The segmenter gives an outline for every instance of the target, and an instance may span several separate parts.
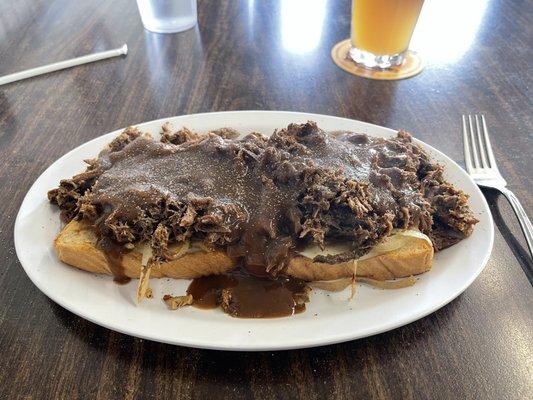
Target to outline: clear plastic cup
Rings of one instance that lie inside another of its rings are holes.
[[[197,4],[196,0],[136,0],[143,25],[147,30],[158,33],[172,33],[184,31],[195,26],[197,22]]]

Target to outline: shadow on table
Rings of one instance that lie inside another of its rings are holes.
[[[462,302],[461,295],[447,306],[424,318],[406,326],[376,336],[339,344],[307,349],[271,352],[234,352],[192,349],[139,339],[108,330],[78,317],[54,303],[52,309],[59,320],[74,336],[97,352],[96,359],[106,358],[105,364],[114,366],[101,374],[127,374],[132,368],[142,371],[142,376],[156,374],[158,382],[174,382],[179,379],[179,385],[193,386],[195,394],[209,395],[215,386],[220,395],[293,398],[300,397],[306,392],[328,396],[334,391],[345,390],[364,391],[370,385],[362,385],[361,381],[375,374],[400,374],[403,368],[413,369],[412,373],[425,375],[424,366],[417,364],[418,356],[437,343],[444,343],[457,331],[459,320],[455,315]],[[119,376],[110,376],[109,379],[121,380]]]
[[[527,249],[523,247],[509,228],[509,225],[516,225],[517,229],[516,229],[522,236],[522,232],[519,227],[519,223],[514,214],[512,214],[512,220],[506,220],[502,215],[498,203],[498,199],[502,198],[511,210],[511,208],[507,201],[498,191],[490,189],[484,188],[482,190],[486,198],[493,216],[494,222],[497,227],[516,258],[531,284],[533,285],[533,261]]]

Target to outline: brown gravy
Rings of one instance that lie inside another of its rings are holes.
[[[129,251],[122,246],[111,239],[107,238],[103,238],[97,242],[98,248],[103,251],[110,269],[114,277],[114,282],[118,284],[128,284],[132,279],[126,276],[122,261],[123,259],[123,255]]]
[[[225,275],[214,275],[193,279],[186,292],[193,296],[193,306],[203,309],[211,309],[220,306],[225,312],[234,317],[243,318],[272,318],[290,316],[305,311],[305,302],[307,298],[307,288],[305,282],[297,279],[284,277],[272,278],[265,278],[255,277],[245,272],[245,270],[239,268]]]

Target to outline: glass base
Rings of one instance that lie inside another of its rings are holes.
[[[391,55],[377,55],[366,51],[351,47],[349,53],[351,59],[357,64],[365,68],[372,69],[387,69],[396,66],[401,65],[405,59],[405,55],[406,51],[399,53]]]
[[[143,19],[143,25],[146,30],[156,33],[177,33],[185,31],[195,27],[197,23],[196,19],[192,19],[184,22],[165,24],[155,23],[151,24],[145,23]]]

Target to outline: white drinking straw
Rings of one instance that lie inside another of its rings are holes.
[[[16,81],[52,72],[80,65],[122,55],[126,55],[128,50],[127,45],[125,44],[119,48],[87,55],[38,67],[15,73],[0,77],[0,85],[7,84]]]

